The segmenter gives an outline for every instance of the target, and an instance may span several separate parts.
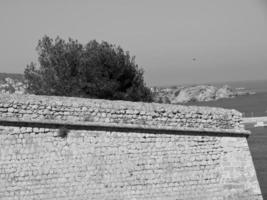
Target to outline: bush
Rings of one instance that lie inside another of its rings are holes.
[[[40,95],[76,96],[78,97],[99,98],[116,100],[117,99],[135,101],[152,101],[152,96],[150,90],[145,85],[143,78],[143,70],[138,68],[138,66],[135,62],[135,58],[130,56],[129,52],[124,52],[122,48],[105,42],[98,43],[95,39],[84,45],[80,44],[77,40],[69,39],[67,42],[58,37],[54,40],[45,35],[38,43],[37,47],[39,68],[33,63],[27,66],[24,73],[27,84],[27,88],[28,92]]]

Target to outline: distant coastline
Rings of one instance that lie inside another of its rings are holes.
[[[233,88],[227,85],[223,85],[222,87],[217,87],[213,85],[195,85],[191,86],[182,86],[163,88],[155,87],[151,88],[152,94],[153,92],[154,102],[163,103],[177,104],[193,102],[203,102],[216,101],[220,99],[225,99],[234,98],[240,96],[251,95],[255,94],[255,92],[247,90],[248,89],[242,87],[238,88]]]
[[[261,92],[267,92],[267,79],[265,80],[253,80],[235,81],[229,81],[211,82],[193,83],[187,83],[183,84],[171,85],[158,86],[156,85],[151,87],[165,88],[184,87],[189,87],[199,85],[211,85],[217,87],[222,87],[225,85],[227,85],[231,87],[232,88],[244,88],[250,91],[258,93]]]
[[[267,80],[250,80],[248,81],[240,81],[213,83],[208,83],[210,84],[217,87],[221,87],[226,84],[230,86],[232,88],[238,88],[236,89],[244,88],[249,91],[256,93],[257,94],[249,95],[238,96],[234,98],[229,98],[219,99],[214,101],[196,102],[188,102],[183,104],[186,105],[206,106],[211,107],[221,107],[229,109],[235,109],[239,111],[243,114],[243,117],[258,117],[267,116]]]

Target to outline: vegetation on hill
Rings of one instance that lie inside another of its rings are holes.
[[[80,44],[77,40],[70,39],[66,41],[58,37],[54,40],[45,35],[38,43],[37,47],[39,66],[33,63],[29,64],[26,68],[24,74],[27,84],[27,88],[28,92],[41,95],[73,96],[94,98],[127,100],[134,101],[151,101],[152,97],[150,89],[146,87],[143,78],[143,70],[139,68],[135,61],[134,57],[130,56],[129,52],[124,52],[123,48],[104,42],[99,43],[93,40],[84,45]]]

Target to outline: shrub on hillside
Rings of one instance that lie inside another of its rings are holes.
[[[66,41],[58,37],[54,40],[45,35],[38,43],[37,47],[39,67],[32,63],[26,67],[24,74],[27,84],[27,88],[28,92],[41,95],[77,96],[81,97],[111,99],[117,99],[135,101],[151,101],[152,99],[150,90],[145,85],[143,78],[143,70],[139,68],[135,61],[134,57],[130,56],[129,52],[124,52],[122,48],[105,42],[98,43],[97,41],[93,40],[84,45],[80,44],[77,40],[70,39]]]

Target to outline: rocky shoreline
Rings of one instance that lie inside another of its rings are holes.
[[[231,88],[230,86],[226,85],[225,85],[221,87],[217,87],[210,85],[195,85],[193,86],[186,86],[167,88],[161,88],[155,87],[151,89],[153,93],[154,97],[154,102],[162,103],[179,104],[191,102],[200,102],[215,101],[221,99],[234,98],[238,96],[251,95],[256,93],[249,91],[244,88]]]

